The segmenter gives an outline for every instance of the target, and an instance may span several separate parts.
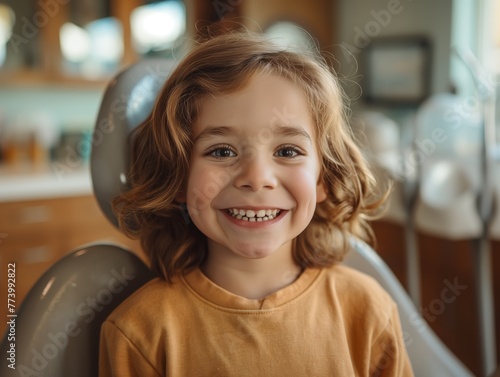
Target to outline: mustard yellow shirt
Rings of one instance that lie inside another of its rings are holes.
[[[100,363],[100,376],[136,377],[163,376],[173,377],[230,376],[240,377],[287,376],[329,377],[337,376],[413,376],[403,339],[396,305],[387,293],[370,277],[340,264],[329,268],[305,270],[295,282],[261,300],[247,299],[233,294],[214,284],[198,269],[184,276],[178,276],[171,285],[157,278],[143,286],[116,309],[103,325],[101,332]]]

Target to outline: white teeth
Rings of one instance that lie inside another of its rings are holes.
[[[242,220],[253,222],[257,221],[258,222],[266,221],[274,219],[281,211],[277,209],[262,209],[257,211],[253,210],[247,210],[234,208],[228,210],[229,214],[237,219]]]

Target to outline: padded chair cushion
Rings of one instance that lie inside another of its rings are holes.
[[[158,93],[175,65],[175,60],[160,58],[142,60],[128,67],[117,75],[109,84],[104,94],[93,135],[91,158],[91,173],[94,193],[100,207],[107,218],[118,228],[118,222],[111,206],[112,200],[130,186],[127,180],[130,158],[130,136],[133,130],[139,125],[150,115]]]
[[[10,350],[10,342],[6,333],[1,344],[0,372],[2,376],[73,377],[96,377],[98,373],[98,361],[99,339],[101,324],[114,309],[133,292],[155,276],[149,268],[134,254],[118,246],[109,244],[83,246],[69,254],[54,264],[36,283],[20,306],[15,319],[15,357],[16,371],[8,367],[9,362],[6,357]]]

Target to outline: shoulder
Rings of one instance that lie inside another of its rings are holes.
[[[374,320],[375,322],[379,322],[382,326],[390,320],[394,312],[396,305],[392,298],[381,286],[375,279],[361,272],[341,264],[337,264],[328,268],[323,271],[324,276],[323,283],[328,290],[328,294],[338,303],[343,313],[350,316],[361,317],[368,321]]]
[[[159,278],[155,278],[144,285],[136,291],[118,306],[108,317],[106,321],[112,323],[126,333],[129,328],[143,327],[156,323],[160,320],[161,314],[170,311],[169,307],[173,306],[178,299],[184,295],[181,292],[184,288],[180,279],[174,279],[173,283],[169,283]]]
[[[355,294],[355,297],[360,297],[364,298],[368,296],[385,303],[389,303],[393,301],[389,295],[374,278],[364,273],[341,264],[336,264],[327,268],[326,267],[324,272],[326,284],[333,284],[338,290],[351,292],[351,294]]]
[[[412,376],[411,367],[405,345],[397,306],[392,298],[375,279],[363,273],[346,266],[339,264],[324,270],[325,285],[330,287],[332,301],[337,302],[335,306],[342,315],[341,320],[346,338],[349,342],[353,363],[366,369],[368,375]]]

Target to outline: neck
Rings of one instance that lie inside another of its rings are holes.
[[[280,250],[264,258],[256,259],[251,259],[238,256],[233,253],[229,250],[209,250],[207,258],[201,268],[202,272],[217,285],[234,294],[240,296],[250,299],[261,299],[289,285],[295,281],[303,270],[293,262],[290,244],[285,250]]]

